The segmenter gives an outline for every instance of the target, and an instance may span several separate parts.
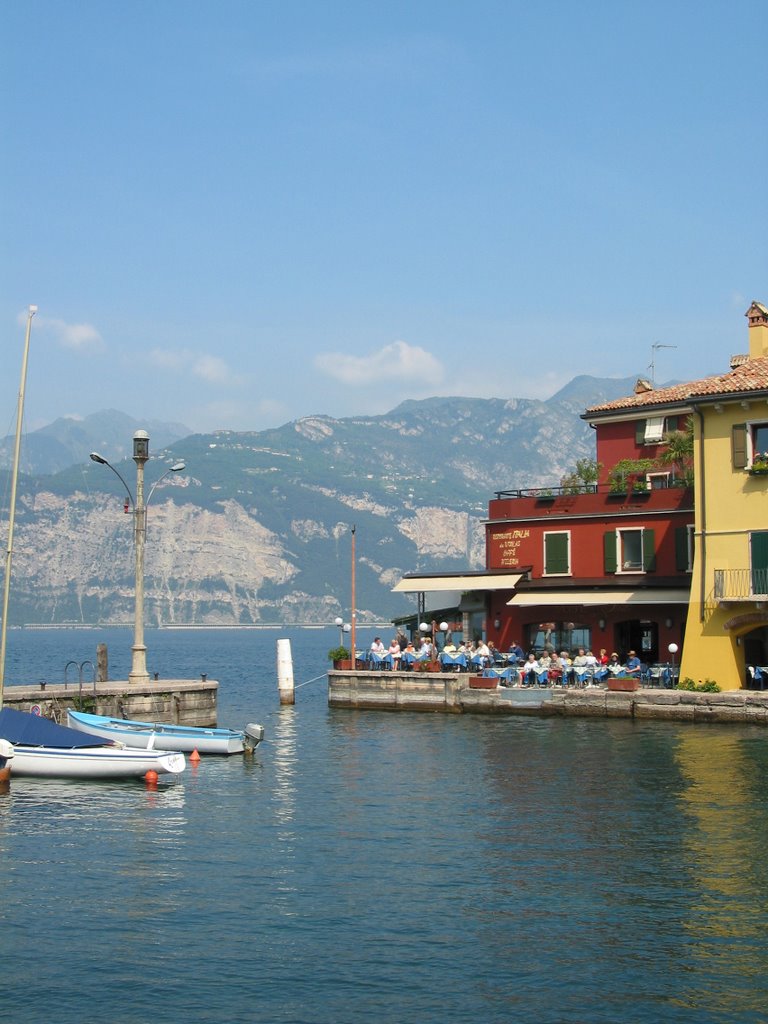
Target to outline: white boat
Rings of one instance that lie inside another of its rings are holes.
[[[242,732],[225,728],[185,726],[166,723],[153,723],[115,718],[82,712],[70,709],[68,713],[68,727],[105,740],[118,741],[128,747],[146,749],[158,748],[189,753],[196,750],[200,754],[216,754],[225,755],[243,752],[247,748],[253,748],[263,739],[264,727],[250,722]]]
[[[64,778],[108,779],[145,776],[150,770],[160,774],[179,774],[185,770],[186,761],[183,753],[159,750],[140,750],[117,744],[105,744],[102,740],[59,725],[46,718],[4,707],[0,713],[0,738],[13,745],[12,765],[13,777],[28,776]]]

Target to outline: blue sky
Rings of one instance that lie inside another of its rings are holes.
[[[447,394],[546,398],[575,375],[623,376],[647,372],[654,343],[677,347],[656,350],[656,380],[689,379],[727,368],[729,354],[747,350],[745,311],[752,298],[768,302],[766,203],[768,63],[762,48],[765,0],[606,2],[287,0],[97,0],[7,0],[0,9],[0,105],[5,156],[0,165],[0,321],[6,357],[0,396],[0,434],[13,429],[26,305],[36,303],[26,401],[28,430],[62,416],[116,408],[136,416],[181,421],[194,431],[262,429],[317,412],[339,417],[387,411],[403,399]]]

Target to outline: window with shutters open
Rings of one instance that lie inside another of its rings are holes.
[[[606,573],[634,573],[655,571],[656,566],[655,553],[655,530],[637,527],[607,531],[604,537],[604,564]]]
[[[752,422],[748,423],[735,424],[732,428],[732,462],[733,468],[750,470],[756,465],[761,466],[768,462],[768,422]]]

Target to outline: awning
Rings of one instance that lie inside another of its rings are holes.
[[[513,590],[525,573],[493,574],[474,573],[468,574],[457,573],[443,576],[406,576],[393,588],[393,592],[406,593],[441,591],[452,591],[464,593],[470,591]]]
[[[564,591],[526,591],[517,593],[507,604],[519,607],[638,605],[689,604],[690,591],[686,589],[647,589],[620,591],[580,591],[577,587]]]

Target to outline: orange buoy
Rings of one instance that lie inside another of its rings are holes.
[[[190,762],[196,763],[200,761],[200,757],[199,752],[194,748],[189,757]]]
[[[156,786],[158,782],[158,773],[151,769],[146,772],[144,777],[147,785],[150,786]]]

